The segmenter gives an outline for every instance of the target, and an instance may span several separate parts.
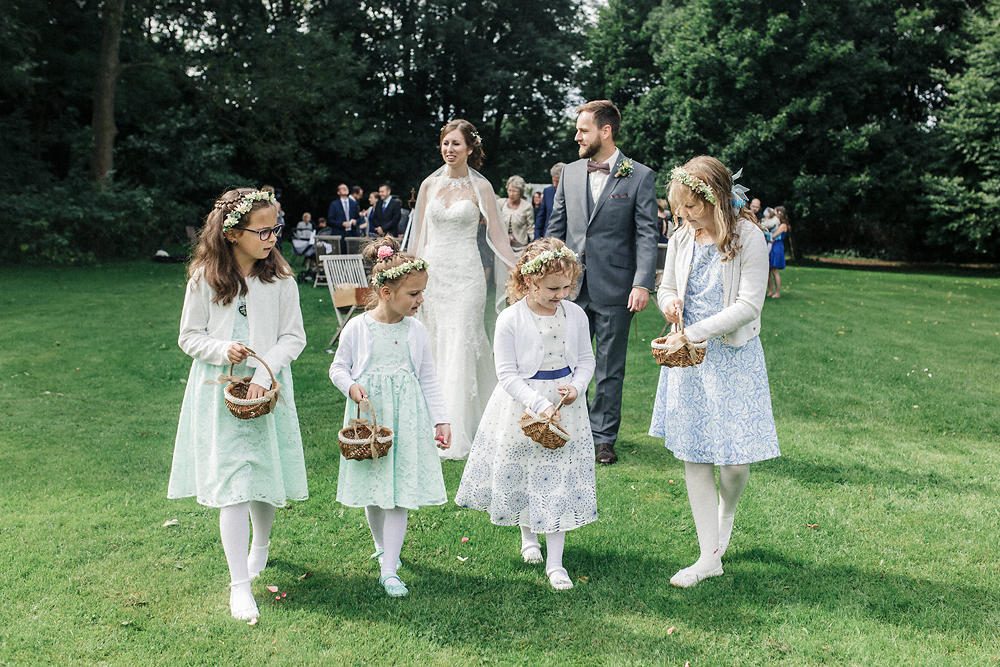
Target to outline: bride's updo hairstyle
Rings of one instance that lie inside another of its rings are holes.
[[[387,287],[391,290],[395,290],[411,273],[426,272],[426,263],[410,254],[401,251],[399,241],[391,235],[387,235],[369,242],[362,250],[362,254],[366,260],[372,263],[372,293],[366,304],[366,310],[371,310],[377,306],[381,298],[380,293],[382,287]],[[393,276],[392,269],[402,268],[406,269]]]
[[[734,210],[733,202],[733,181],[732,176],[724,164],[711,156],[697,156],[675,171],[678,175],[670,182],[668,197],[672,211],[678,211],[681,206],[689,205],[703,209],[709,205],[714,205],[714,220],[718,237],[716,246],[724,261],[734,258],[739,250],[739,220],[744,219],[758,227],[756,217],[746,205]],[[716,203],[709,201],[704,190],[707,187]]]
[[[446,135],[457,129],[461,132],[467,145],[474,149],[468,158],[468,165],[474,169],[479,169],[485,157],[482,147],[481,139],[475,127],[468,121],[461,119],[454,119],[446,124],[442,129],[439,140],[439,145],[442,143]]]
[[[575,256],[555,257],[542,262],[536,271],[529,273],[522,273],[523,266],[547,252],[557,253],[561,250],[568,249],[562,240],[555,238],[541,238],[533,241],[527,245],[514,270],[510,274],[505,287],[508,305],[512,305],[527,295],[529,291],[529,281],[545,278],[550,275],[564,275],[571,279],[570,291],[575,290],[577,281],[582,273],[581,267]]]

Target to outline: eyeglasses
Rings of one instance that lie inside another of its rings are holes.
[[[272,234],[280,238],[284,225],[277,225],[276,227],[259,230],[251,230],[244,227],[236,226],[232,227],[232,228],[259,234],[261,242],[269,240]]]

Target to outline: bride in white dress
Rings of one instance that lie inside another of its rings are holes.
[[[405,242],[408,251],[428,261],[428,280],[423,303],[417,317],[426,326],[431,340],[432,352],[451,422],[452,446],[439,452],[442,458],[467,459],[480,420],[497,380],[492,351],[484,324],[487,291],[483,265],[477,245],[477,233],[481,219],[487,221],[487,241],[497,257],[510,267],[514,267],[514,258],[491,185],[475,168],[481,164],[483,153],[479,136],[472,124],[463,120],[453,120],[443,127],[440,138],[440,151],[445,164],[423,181],[414,210],[414,219]]]

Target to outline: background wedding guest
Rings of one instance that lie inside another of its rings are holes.
[[[550,174],[552,181],[552,185],[545,188],[542,193],[542,202],[541,207],[537,210],[535,220],[535,229],[534,238],[541,238],[547,235],[547,228],[549,219],[552,213],[555,194],[558,186],[565,163],[558,162],[551,168]]]
[[[399,227],[401,212],[401,203],[399,199],[392,196],[390,185],[382,184],[379,188],[379,200],[373,208],[369,222],[369,229],[379,236],[387,234],[398,237],[401,231]]]
[[[362,186],[356,185],[350,187],[350,196],[357,202],[358,208],[358,227],[359,236],[368,236],[367,222],[367,218],[364,214],[364,210],[367,205],[366,200],[364,200],[364,192]]]
[[[671,213],[667,200],[663,199],[657,199],[657,205],[660,235],[658,243],[663,244],[668,243],[669,239],[676,229],[676,223]]]
[[[506,184],[507,198],[498,198],[501,214],[501,218],[508,233],[511,247],[517,257],[519,257],[525,246],[531,241],[533,229],[534,211],[526,197],[527,184],[521,176],[516,175],[509,177]]]
[[[769,254],[769,273],[767,287],[767,295],[774,299],[780,298],[780,270],[785,268],[785,259],[784,240],[790,230],[789,216],[784,206],[778,206],[775,210],[779,223],[769,235],[772,244]]]
[[[338,198],[331,202],[328,211],[328,223],[337,235],[341,235],[341,253],[346,253],[347,249],[346,238],[360,236],[358,227],[359,217],[359,212],[357,200],[350,196],[348,186],[342,183],[338,187]]]
[[[538,211],[542,204],[543,196],[542,191],[535,191],[532,195],[532,205],[534,213],[534,216],[538,217],[537,216]]]

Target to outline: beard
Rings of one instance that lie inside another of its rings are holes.
[[[597,142],[584,144],[579,147],[579,158],[589,159],[596,155],[600,150],[602,146],[602,142],[598,141]]]

